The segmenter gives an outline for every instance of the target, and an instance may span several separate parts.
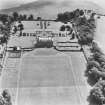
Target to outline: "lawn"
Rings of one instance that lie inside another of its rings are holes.
[[[62,87],[68,86],[72,86],[76,85],[74,83],[73,76],[70,64],[69,65],[69,60],[68,56],[63,55],[65,56],[60,55],[56,54],[58,55],[41,56],[32,56],[28,55],[22,59],[20,78],[19,83],[20,84],[19,87],[55,87],[62,86],[60,87],[64,86]]]
[[[20,65],[17,67],[19,68],[17,72],[14,73],[14,70],[10,70],[11,72],[8,71],[7,73],[14,75],[15,73],[17,79],[14,82],[13,78],[9,78],[9,81],[8,79],[8,75],[6,75],[6,70],[5,72],[2,81],[4,87],[3,88],[15,89],[17,91],[14,91],[15,103],[17,105],[63,105],[87,105],[86,98],[88,94],[88,89],[85,78],[84,77],[85,64],[85,60],[83,55],[82,52],[57,52],[57,51],[53,49],[42,48],[40,49],[36,49],[33,51],[24,55],[23,56],[20,60]],[[11,86],[9,85],[10,83],[11,85]],[[15,58],[10,58],[13,59]]]
[[[20,77],[18,81],[18,90],[17,101],[18,105],[22,105],[24,103],[27,105],[27,103],[30,105],[36,104],[45,105],[86,105],[87,103],[86,101],[88,90],[86,82],[83,76],[84,75],[85,65],[85,60],[83,55],[82,52],[67,53],[57,53],[51,52],[54,50],[50,49],[47,51],[47,49],[39,49],[37,50],[30,53],[32,54],[28,54],[24,56],[22,60],[20,73]],[[45,54],[45,52],[48,53],[48,55]],[[40,51],[44,53],[39,53]],[[26,100],[27,98],[27,102]]]

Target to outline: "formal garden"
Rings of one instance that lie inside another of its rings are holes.
[[[56,21],[59,21],[64,23],[65,25],[67,22],[71,22],[76,33],[78,40],[79,44],[82,46],[86,45],[87,46],[89,47],[92,54],[93,55],[89,55],[91,56],[87,58],[87,66],[84,74],[85,74],[88,83],[92,88],[88,97],[87,98],[87,99],[90,104],[91,105],[104,105],[105,103],[105,55],[98,46],[96,42],[93,41],[94,39],[96,27],[96,22],[95,15],[97,14],[90,10],[90,14],[89,18],[86,17],[84,11],[79,9],[77,9],[71,12],[69,12],[59,13],[57,16]],[[10,16],[3,14],[0,15],[0,20],[2,21],[2,25],[0,27],[0,32],[4,35],[1,39],[0,37],[0,43],[7,43],[7,42],[9,38],[11,26],[13,22],[19,20],[19,21],[26,20],[34,20],[34,16],[32,15],[28,16],[24,14],[25,15],[19,14],[16,12],[14,12],[12,16]],[[7,91],[6,89],[5,91],[3,91],[2,95],[0,98],[0,105],[11,105],[11,100],[10,96]],[[63,25],[61,28],[61,31],[64,31],[65,29],[65,27]],[[41,20],[41,17],[38,17],[35,19],[40,20]],[[66,27],[66,28],[70,29],[67,27]]]

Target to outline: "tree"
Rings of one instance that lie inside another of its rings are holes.
[[[71,27],[68,25],[65,26],[65,27],[67,31],[71,31]]]
[[[89,84],[93,86],[93,85],[97,83],[97,80],[98,82],[101,77],[104,81],[105,79],[105,70],[104,65],[105,67],[105,62],[98,63],[100,62],[96,61],[95,61],[94,57],[92,57],[88,59],[87,68],[85,72],[85,76],[86,76],[88,80],[87,80]]]
[[[82,10],[79,11],[80,16],[83,16],[84,15],[84,11]]]
[[[93,37],[92,36],[88,36],[88,35],[84,33],[84,34],[78,36],[80,36],[78,40],[79,44],[84,45],[90,45],[93,39]]]
[[[96,82],[100,79],[101,75],[100,73],[101,71],[100,70],[101,68],[99,63],[93,60],[89,60],[91,61],[88,61],[87,66],[85,73],[86,78],[87,76],[87,81],[92,87],[95,83],[96,85]]]
[[[57,15],[57,19],[55,20],[62,21],[63,21],[63,15],[64,14],[60,13]]]
[[[23,15],[21,13],[19,16],[19,20],[23,21],[21,20],[23,20]]]
[[[8,15],[4,14],[3,13],[0,17],[0,21],[1,20],[4,25],[6,21],[7,23],[8,19]]]
[[[94,67],[99,68],[100,68],[100,64],[96,61],[92,60],[94,61],[88,61],[87,65],[87,69],[90,69]]]
[[[42,18],[41,17],[37,17],[37,20],[41,20]]]
[[[83,44],[90,45],[92,42],[94,38],[94,30],[91,26],[90,28],[90,25],[85,17],[81,17],[83,18],[79,17],[81,18],[77,19],[76,23],[76,27],[80,37],[79,42],[79,43],[83,45]]]
[[[34,20],[34,16],[31,14],[28,18],[28,20]]]
[[[13,14],[12,14],[15,21],[18,20],[19,16],[17,12],[13,12]]]
[[[14,18],[11,16],[9,17],[10,25],[14,22]]]
[[[70,13],[69,12],[65,12],[63,15],[63,22],[65,23],[66,21],[66,23],[70,21]]]
[[[70,19],[71,21],[74,17],[74,13],[72,12],[68,13],[70,14]]]
[[[60,28],[60,31],[65,31],[65,26],[63,24]]]
[[[70,21],[71,20],[71,16],[72,16],[74,15],[69,13],[71,12],[63,12],[65,13],[60,13],[57,15],[57,19],[55,20],[60,21],[62,21],[60,22],[66,23]]]
[[[4,36],[0,38],[0,44],[7,43],[7,38]]]
[[[90,68],[92,69],[87,69],[86,73],[87,72],[86,74],[87,78],[87,83],[88,81],[89,85],[93,86],[94,85],[98,82],[101,77],[100,73],[98,68],[94,67]]]
[[[21,32],[24,28],[23,24],[20,22],[19,23],[18,27]]]
[[[101,64],[103,62],[105,62],[105,55],[102,54],[98,52],[94,52],[93,56],[94,60],[100,63]]]
[[[96,105],[101,105],[105,104],[105,81],[104,80],[100,80],[99,82],[98,80],[98,84],[97,82],[94,87],[90,92],[90,94],[88,98],[89,103]]]
[[[27,20],[27,15],[25,13],[23,16],[23,20]]]
[[[91,51],[94,53],[97,53],[95,52],[100,53],[100,55],[103,54],[103,53],[96,42],[94,42],[93,40],[92,45]]]
[[[76,18],[80,16],[80,10],[78,9],[77,8],[74,12],[74,17]]]

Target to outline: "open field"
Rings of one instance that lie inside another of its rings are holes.
[[[52,49],[48,49],[45,48],[41,49],[37,49],[31,52],[24,55],[23,56],[19,61],[15,60],[18,58],[6,58],[9,59],[5,65],[4,69],[2,77],[1,89],[2,88],[9,88],[11,92],[15,105],[41,105],[87,105],[86,99],[88,94],[88,89],[85,78],[84,79],[85,62],[86,62],[82,52],[74,52],[60,53]],[[8,61],[12,59],[13,60],[11,64],[11,66]],[[13,64],[15,67],[15,69],[13,69]],[[10,68],[7,67],[8,64]]]

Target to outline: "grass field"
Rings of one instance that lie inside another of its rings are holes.
[[[87,105],[86,99],[88,94],[88,89],[85,78],[84,77],[85,64],[86,62],[82,53],[83,52],[72,52],[60,53],[52,49],[42,48],[44,49],[37,49],[31,52],[24,55],[23,55],[22,59],[21,59],[17,61],[16,58],[6,58],[8,59],[6,63],[5,64],[4,71],[3,71],[1,87],[4,88],[8,88],[11,92],[13,98],[11,99],[13,100],[15,105],[63,105]],[[9,69],[5,69],[5,68],[7,68]],[[10,65],[11,62],[11,67]]]
[[[69,58],[66,56],[58,55],[53,56],[49,55],[51,56],[42,56],[30,57],[28,56],[24,58],[23,59],[21,67],[21,71],[22,71],[20,74],[19,87],[53,87],[64,86],[62,87],[69,86],[73,86],[74,84],[74,82],[72,72],[73,71],[69,70],[71,67],[69,63]],[[71,73],[71,77],[70,75]]]
[[[30,30],[28,29],[33,30],[35,30],[33,31],[40,29],[40,31],[42,27],[43,28],[46,24],[47,31],[48,30],[59,30],[61,26],[62,25],[64,24],[60,22],[46,21],[47,22],[43,21],[39,22],[41,21],[22,21],[22,22],[24,26],[24,30]],[[43,30],[44,29],[42,29],[42,30]]]

